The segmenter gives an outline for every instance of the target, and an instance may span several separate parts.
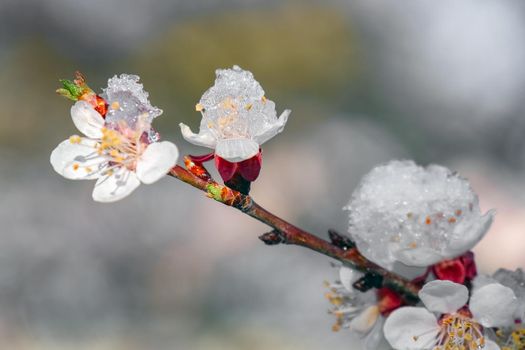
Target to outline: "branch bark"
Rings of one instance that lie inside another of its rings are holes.
[[[177,165],[170,170],[170,175],[202,191],[206,192],[208,196],[224,204],[235,208],[273,228],[273,231],[260,237],[266,244],[276,244],[281,243],[302,246],[335,259],[351,267],[364,273],[373,273],[382,277],[384,286],[401,293],[407,302],[412,303],[418,300],[417,294],[420,286],[402,277],[383,268],[364,257],[354,245],[349,247],[339,244],[331,243],[301,229],[276,216],[255,202],[250,196],[231,189],[214,181],[210,176],[202,175],[205,170],[201,164],[194,162],[187,156],[184,161],[189,171]]]

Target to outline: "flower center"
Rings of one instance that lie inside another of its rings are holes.
[[[482,327],[470,318],[456,313],[457,314],[447,315],[440,321],[440,330],[434,350],[474,350],[483,349],[485,344],[485,339],[482,332]]]
[[[148,145],[142,140],[141,135],[137,134],[141,131],[135,131],[125,127],[121,127],[119,131],[107,128],[102,128],[102,136],[101,141],[97,146],[96,150],[98,155],[106,157],[111,166],[124,167],[131,171],[135,170],[138,160]]]
[[[250,137],[249,126],[249,118],[246,113],[248,113],[254,107],[253,103],[247,103],[239,101],[236,99],[228,96],[216,105],[213,109],[205,110],[204,106],[199,102],[196,106],[196,110],[202,112],[203,116],[206,120],[206,124],[209,129],[216,134],[217,137],[223,139],[248,138]],[[264,96],[261,101],[265,104],[266,98]]]
[[[502,330],[498,330],[496,333],[498,341],[501,345],[501,350],[525,350],[525,328],[520,327],[513,330],[510,334]]]

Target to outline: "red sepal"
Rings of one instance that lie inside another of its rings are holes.
[[[198,156],[188,155],[189,158],[195,163],[203,163],[213,159],[215,156],[215,154],[213,152],[211,153]]]
[[[258,177],[261,169],[262,163],[262,151],[260,150],[256,155],[251,158],[235,163],[230,162],[216,155],[215,156],[215,163],[216,167],[224,182],[230,181],[235,174],[239,175],[245,180],[249,182],[255,181]]]
[[[477,270],[476,265],[474,259],[474,254],[470,251],[455,259],[441,261],[432,267],[432,271],[437,278],[443,280],[449,280],[453,282],[463,284],[470,281],[477,276]]]
[[[403,300],[400,295],[388,288],[384,287],[377,290],[378,302],[378,307],[380,312],[383,316],[387,316],[393,311],[403,305]]]
[[[458,257],[458,259],[449,260],[445,260],[433,266],[433,272],[439,280],[448,280],[456,283],[463,284],[466,277],[466,273],[465,268],[461,262]]]
[[[466,279],[470,280],[474,279],[477,275],[477,269],[474,257],[474,253],[471,251],[469,251],[463,255],[459,258],[463,264],[464,268],[465,266]]]
[[[215,164],[218,171],[220,175],[224,182],[226,182],[230,180],[233,176],[237,170],[238,166],[238,163],[233,163],[226,160],[220,157],[215,155]]]
[[[251,158],[238,163],[238,170],[242,177],[246,180],[251,182],[255,181],[258,177],[262,166],[262,151],[260,151],[255,156]]]

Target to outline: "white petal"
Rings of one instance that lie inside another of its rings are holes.
[[[496,343],[491,340],[485,338],[485,347],[484,345],[483,350],[499,350],[501,349]]]
[[[102,116],[88,103],[84,101],[77,101],[71,108],[71,113],[72,119],[77,129],[85,135],[91,138],[99,138],[103,136],[101,130],[104,125],[104,120]]]
[[[424,308],[418,307],[403,307],[394,311],[387,319],[384,326],[384,334],[386,339],[394,349],[405,350],[413,350],[432,349],[439,331],[437,320],[434,315]]]
[[[370,331],[365,337],[362,342],[363,346],[366,350],[372,350],[383,349],[387,347],[387,345],[383,333],[384,317],[379,317],[374,326]]]
[[[140,185],[140,182],[135,173],[123,168],[122,168],[115,171],[112,175],[99,178],[96,183],[92,195],[94,200],[100,202],[112,202],[120,200],[128,195]]]
[[[96,171],[101,167],[106,166],[107,162],[104,158],[98,156],[95,147],[97,143],[92,140],[81,138],[79,143],[73,143],[69,140],[66,140],[60,143],[52,152],[50,157],[50,161],[55,171],[66,178],[76,180],[95,179],[99,177],[99,173]]]
[[[469,307],[476,321],[486,327],[501,327],[513,325],[516,310],[518,306],[517,298],[511,289],[498,283],[493,283],[480,288],[475,291],[471,297]]]
[[[155,182],[167,174],[172,167],[176,164],[179,153],[175,144],[167,141],[158,142],[150,144],[144,152],[137,164],[136,173],[141,182],[146,184],[150,184]]]
[[[259,144],[253,140],[247,139],[226,139],[222,140],[219,140],[216,147],[215,152],[217,155],[226,160],[232,162],[239,162],[251,158],[256,155],[259,151]]]
[[[366,334],[372,329],[380,315],[379,309],[378,309],[377,305],[373,305],[368,307],[364,310],[351,321],[349,326],[351,330],[362,334]]]
[[[435,280],[425,284],[418,294],[422,302],[423,302],[427,309],[433,312],[446,313],[451,313],[455,312],[467,303],[469,295],[468,289],[463,285],[445,280]]]
[[[452,236],[456,239],[452,239],[449,243],[450,248],[448,250],[447,258],[453,258],[458,256],[473,248],[485,235],[488,231],[493,221],[495,210],[490,210],[484,215],[474,224],[467,228],[461,226],[462,222],[458,225],[456,227]]]
[[[420,247],[414,248],[409,248],[401,250],[394,252],[394,256],[401,262],[406,265],[411,266],[424,267],[432,265],[442,260],[443,260],[443,256],[436,251],[430,248]]]
[[[181,132],[185,140],[193,144],[200,146],[211,148],[215,148],[217,141],[213,134],[209,132],[206,128],[201,127],[199,134],[194,134],[191,130],[186,124],[180,123]]]
[[[351,292],[356,290],[352,287],[352,286],[354,282],[356,282],[359,278],[363,277],[363,273],[360,272],[351,268],[344,266],[342,266],[339,271],[339,277],[342,284],[347,290]]]
[[[280,116],[277,121],[268,128],[258,133],[254,136],[254,140],[260,145],[261,145],[279,133],[283,130],[286,123],[291,112],[291,110],[285,110]]]

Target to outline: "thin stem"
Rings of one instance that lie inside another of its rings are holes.
[[[262,222],[273,228],[272,237],[277,240],[272,241],[273,244],[280,243],[291,244],[305,247],[335,259],[364,273],[373,273],[383,278],[383,285],[401,293],[410,302],[418,300],[417,294],[420,287],[404,278],[381,267],[364,257],[355,247],[344,249],[303,230],[289,223],[257,204],[251,197],[219,184],[211,179],[200,176],[202,166],[185,159],[186,165],[191,172],[177,165],[170,171],[170,175],[179,179],[207,193],[208,196],[226,205],[231,206]]]

